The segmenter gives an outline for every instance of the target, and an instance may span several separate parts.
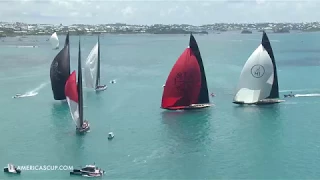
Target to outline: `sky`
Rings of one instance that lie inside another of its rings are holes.
[[[183,1],[179,0],[133,0],[129,1],[117,0],[0,0],[0,21],[9,22],[43,23],[54,24],[62,24],[67,25],[80,23],[83,24],[99,24],[116,23],[139,24],[149,25],[152,24],[188,24],[197,25],[217,23],[246,23],[269,22],[311,22],[320,20],[320,0],[225,0],[200,0],[196,1],[187,0]]]

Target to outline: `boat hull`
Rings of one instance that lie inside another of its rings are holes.
[[[20,174],[21,172],[21,170],[20,169],[16,169],[16,172],[9,172],[9,169],[8,168],[4,168],[4,172],[14,174]]]
[[[211,107],[211,104],[193,104],[189,106],[174,107],[162,108],[168,110],[174,110],[172,111],[179,110],[193,110],[202,109],[206,108]]]
[[[74,169],[74,170],[70,172],[70,175],[86,176],[89,177],[97,177],[104,176],[102,175],[106,172],[102,170],[100,171],[99,172],[99,173],[88,172],[84,172],[78,169]]]
[[[245,105],[262,105],[275,104],[279,103],[284,102],[284,100],[276,99],[263,99],[265,100],[261,100],[257,102],[253,103],[245,103],[242,101],[233,101],[234,104]]]
[[[89,131],[90,130],[90,126],[89,126],[85,128],[76,128],[76,132],[79,134],[83,134]]]
[[[96,92],[103,91],[107,89],[107,86],[105,85],[102,86],[95,89]]]
[[[82,175],[83,173],[79,170],[78,169],[74,169],[74,170],[70,172],[70,175]]]

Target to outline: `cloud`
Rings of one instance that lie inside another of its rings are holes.
[[[277,0],[217,0],[195,1],[187,0],[183,1],[173,0],[172,1],[166,0],[159,1],[153,0],[133,0],[129,1],[119,0],[4,0],[0,0],[0,21],[20,21],[34,23],[72,24],[78,22],[92,24],[111,23],[120,22],[134,24],[149,24],[162,23],[167,24],[182,23],[199,25],[204,24],[220,22],[289,22],[316,21],[320,19],[320,1],[310,0],[292,1],[286,0],[279,1]]]

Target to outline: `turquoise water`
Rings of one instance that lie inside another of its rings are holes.
[[[188,44],[189,37],[182,35],[104,35],[101,39],[102,60],[101,65],[101,82],[108,84],[108,89],[98,94],[88,89],[84,90],[84,116],[91,122],[91,132],[83,136],[77,136],[67,105],[53,100],[49,79],[49,65],[58,51],[52,50],[50,44],[46,41],[47,37],[29,37],[20,42],[15,38],[7,38],[4,42],[0,42],[0,100],[1,114],[0,139],[2,143],[0,149],[0,165],[6,166],[9,162],[19,165],[70,165],[75,167],[95,162],[100,167],[107,171],[103,179],[200,179],[243,178],[247,179],[288,178],[320,178],[320,152],[320,123],[319,119],[320,93],[319,69],[320,61],[320,33],[312,33],[268,34],[273,48],[278,68],[279,84],[281,95],[292,91],[298,94],[316,94],[312,97],[301,97],[285,99],[286,101],[277,105],[240,107],[232,103],[233,96],[243,64],[259,44],[261,39],[261,33],[247,35],[232,32],[205,36],[196,36],[205,67],[209,91],[217,95],[210,101],[216,105],[211,108],[189,112],[173,112],[160,109],[162,90],[168,74],[176,60]],[[16,178],[21,179],[78,179],[82,177],[70,177],[69,171],[24,171],[19,177],[0,173],[0,179]],[[96,36],[83,36],[82,41],[82,57],[83,63],[96,41]],[[78,37],[71,36],[71,53],[72,69],[77,69],[77,49]],[[46,84],[36,96],[17,99],[11,99],[17,93],[24,93],[40,86]],[[16,48],[11,45],[37,45],[39,48]],[[106,140],[109,131],[115,132],[115,138],[111,141]],[[108,82],[113,79],[117,79],[116,85]],[[65,37],[60,36],[63,42]]]

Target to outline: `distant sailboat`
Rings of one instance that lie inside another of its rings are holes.
[[[51,84],[53,95],[55,100],[65,100],[66,98],[64,90],[65,86],[65,84],[70,74],[70,57],[69,32],[66,37],[64,48],[58,53],[54,59],[51,64],[50,71],[50,76]]]
[[[51,36],[49,40],[51,44],[53,49],[59,49],[59,40],[56,32],[54,32]]]
[[[86,132],[90,129],[90,125],[88,121],[84,120],[83,111],[83,100],[82,79],[82,75],[81,60],[80,39],[79,40],[79,44],[78,65],[78,85],[76,82],[76,73],[74,70],[72,73],[69,77],[66,83],[65,87],[65,91],[66,97],[69,107],[72,118],[76,125],[76,129],[77,133],[82,133]]]
[[[209,97],[205,73],[200,52],[196,41],[193,35],[191,33],[190,37],[189,46],[181,55],[176,62],[171,71],[164,86],[164,92],[163,92],[161,108],[171,110],[186,110],[204,108],[210,107]]]
[[[86,87],[95,89],[95,91],[102,91],[106,89],[108,87],[105,85],[100,85],[100,44],[99,35],[98,37],[98,41],[91,51],[87,59],[84,70],[85,72],[85,77]]]
[[[237,91],[235,95],[233,103],[238,104],[270,104],[283,102],[283,100],[279,100],[279,92],[277,72],[276,65],[273,53],[267,34],[263,32],[262,42],[258,47],[251,55],[248,59],[243,68],[241,73]]]

